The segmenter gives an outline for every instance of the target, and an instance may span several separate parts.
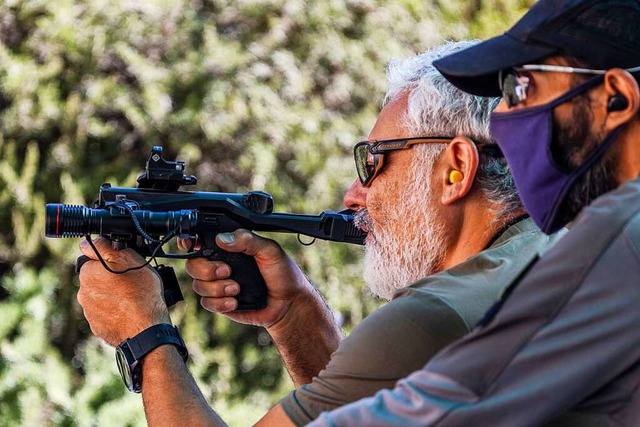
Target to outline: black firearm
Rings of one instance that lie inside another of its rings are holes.
[[[68,237],[86,237],[105,268],[119,274],[131,270],[113,271],[104,261],[91,241],[92,233],[107,237],[117,249],[130,247],[149,260],[146,263],[133,269],[144,267],[157,257],[174,258],[204,257],[225,262],[231,266],[231,278],[241,285],[237,310],[263,309],[266,305],[266,286],[254,258],[245,254],[229,253],[218,248],[215,243],[215,234],[243,228],[254,231],[287,232],[331,241],[362,244],[367,234],[353,225],[353,211],[325,211],[318,215],[273,213],[273,198],[268,193],[253,191],[243,194],[194,191],[179,191],[180,186],[196,184],[196,176],[185,176],[185,163],[180,161],[168,161],[162,158],[162,147],[154,146],[143,173],[137,178],[137,188],[112,187],[108,182],[101,185],[98,199],[92,208],[76,205],[46,204],[46,236],[55,238]],[[163,281],[165,302],[170,306],[183,299],[174,271],[171,267],[159,265],[155,267]],[[192,248],[187,254],[168,254],[161,247],[175,236],[200,242],[199,250]],[[88,258],[81,255],[76,262],[76,272]]]

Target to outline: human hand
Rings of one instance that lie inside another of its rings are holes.
[[[236,322],[269,327],[282,320],[301,297],[313,291],[313,287],[297,265],[292,261],[275,241],[258,236],[244,229],[239,229],[232,233],[223,233],[216,236],[216,243],[220,249],[230,252],[247,254],[254,257],[267,286],[267,307],[261,310],[234,312],[238,304],[234,296],[240,292],[240,286],[236,281],[229,279],[231,272],[228,264],[218,261],[212,261],[206,258],[193,258],[186,261],[185,270],[193,279],[193,289],[201,298],[201,305],[206,309],[215,313],[223,313]],[[190,241],[178,239],[179,248],[185,250],[190,247]]]
[[[114,346],[155,324],[162,323],[171,323],[166,305],[162,296],[162,283],[157,273],[149,266],[123,274],[114,274],[109,272],[97,261],[85,262],[79,272],[80,286],[77,298],[90,325],[92,333]],[[118,250],[112,249],[110,240],[100,237],[93,241],[104,260],[113,270],[119,271],[144,264],[145,260],[132,249]],[[96,254],[87,241],[83,240],[80,244],[81,252],[93,260],[97,260]]]

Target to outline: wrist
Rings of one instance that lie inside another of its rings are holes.
[[[136,336],[146,330],[154,326],[162,324],[167,324],[171,325],[171,319],[169,315],[168,310],[159,303],[157,303],[149,309],[139,312],[128,312],[131,314],[126,318],[128,319],[121,322],[130,324],[130,328],[121,335],[121,339],[117,342],[119,343],[125,340]]]
[[[160,323],[152,326],[144,330],[133,337],[126,339],[116,347],[116,359],[121,376],[128,390],[140,393],[142,385],[142,367],[145,356],[160,346],[170,345],[175,347],[185,363],[188,357],[188,353],[177,327],[167,323]]]
[[[280,336],[285,336],[295,331],[299,331],[302,326],[314,324],[318,325],[321,324],[337,327],[333,314],[325,301],[316,289],[311,285],[304,290],[300,292],[292,300],[285,314],[275,323],[266,327],[267,332],[275,339]]]

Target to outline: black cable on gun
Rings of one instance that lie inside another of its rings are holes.
[[[152,243],[156,243],[157,245],[146,262],[140,266],[132,267],[120,271],[111,269],[105,261],[94,244],[89,234],[85,236],[86,239],[96,255],[96,256],[104,268],[111,273],[116,274],[124,274],[128,272],[141,269],[149,265],[155,258],[156,254],[161,248],[165,244],[177,235],[177,229],[172,231],[165,235],[163,239],[159,240],[152,237],[143,230],[133,210],[130,206],[123,202],[121,203],[117,202],[110,205],[122,208],[129,214],[136,229],[141,236]]]
[[[135,214],[133,209],[125,202],[116,202],[105,206],[107,207],[114,206],[122,208],[129,214],[137,230],[143,238],[153,243],[161,243],[161,240],[156,239],[152,237],[143,230]]]

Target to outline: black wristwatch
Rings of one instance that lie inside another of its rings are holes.
[[[148,328],[132,338],[126,339],[116,347],[116,359],[119,371],[125,385],[129,391],[140,393],[142,385],[142,365],[143,357],[156,348],[162,345],[169,344],[176,346],[185,363],[188,357],[188,352],[177,327],[169,324],[158,324]]]

